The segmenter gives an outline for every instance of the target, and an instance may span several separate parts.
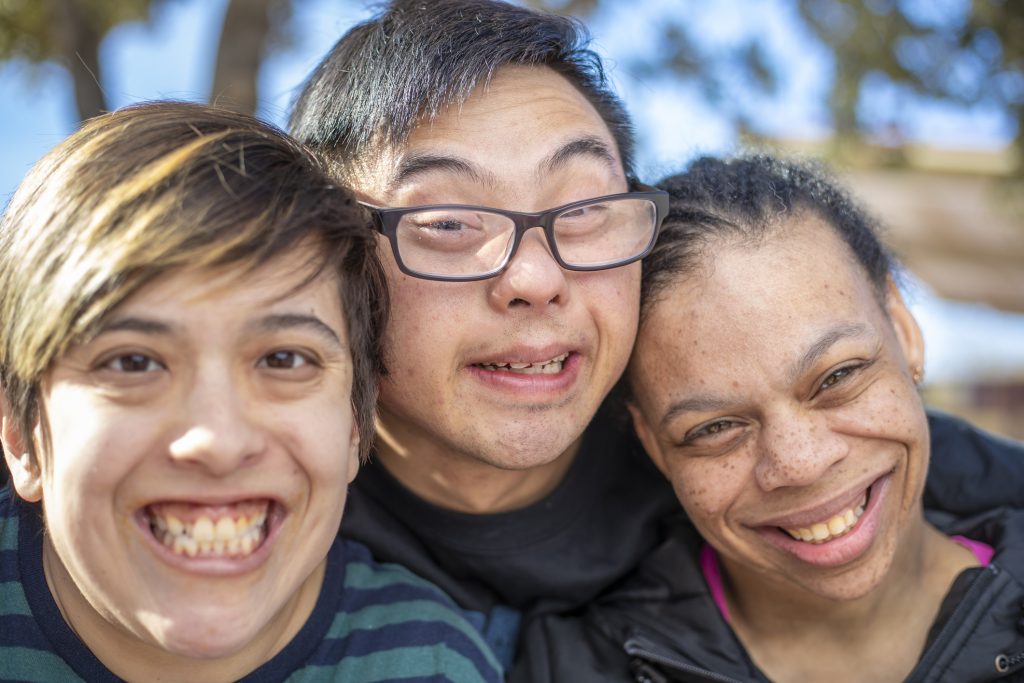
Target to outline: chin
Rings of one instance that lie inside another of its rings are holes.
[[[822,598],[838,602],[844,602],[856,600],[866,597],[878,587],[891,568],[891,561],[882,563],[875,563],[871,566],[862,568],[848,575],[833,577],[813,585],[804,585],[805,589]]]
[[[564,447],[560,446],[558,439],[537,444],[525,443],[521,442],[510,446],[500,446],[487,455],[480,458],[490,465],[499,469],[515,471],[532,469],[547,465],[559,459],[574,441],[569,441]]]
[[[154,639],[157,645],[162,649],[177,656],[196,659],[217,659],[234,655],[250,644],[255,638],[257,634],[250,632],[251,620],[222,618],[218,620],[208,619],[197,623],[194,618],[185,623],[166,624]]]

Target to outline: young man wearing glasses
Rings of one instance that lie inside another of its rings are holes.
[[[292,133],[328,156],[339,179],[354,188],[373,212],[387,247],[382,249],[393,305],[387,343],[388,376],[382,386],[375,460],[360,473],[350,494],[342,532],[370,545],[379,560],[400,562],[442,587],[469,612],[506,664],[517,647],[531,651],[532,666],[547,656],[571,663],[575,633],[571,624],[541,617],[579,609],[624,576],[659,541],[659,522],[679,507],[668,487],[614,419],[593,419],[627,363],[638,324],[640,259],[649,248],[664,210],[664,198],[632,179],[633,139],[627,115],[609,86],[579,24],[569,20],[489,0],[447,0],[431,3],[401,0],[343,36],[305,84],[291,119]],[[573,680],[600,680],[600,673],[587,669]]]

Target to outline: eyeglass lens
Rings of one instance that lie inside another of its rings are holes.
[[[509,217],[479,209],[433,207],[404,215],[397,226],[396,239],[401,260],[408,269],[425,274],[441,276],[472,276],[495,272],[504,266],[510,255],[515,236],[515,222]],[[554,249],[566,265],[581,267],[611,267],[640,255],[653,239],[656,221],[656,207],[649,199],[617,198],[574,207],[558,214],[553,221]]]

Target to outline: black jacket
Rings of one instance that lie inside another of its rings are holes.
[[[697,560],[703,540],[681,512],[665,522],[665,540],[646,557],[634,574],[577,614],[546,614],[525,625],[523,652],[511,680],[532,683],[623,681],[645,683],[770,682],[754,664],[712,600]],[[997,550],[989,567],[970,569],[961,574],[946,597],[919,663],[907,680],[918,683],[1024,682],[1024,456],[1019,451],[982,448],[957,460],[944,459],[930,473],[928,502],[945,500],[947,511],[926,510],[927,519],[948,535],[959,534],[990,544]],[[956,438],[961,426],[943,422],[940,431],[948,425]]]
[[[524,509],[493,515],[469,515],[442,509],[421,500],[392,478],[378,462],[363,468],[351,488],[340,532],[369,546],[378,560],[400,563],[441,587],[472,617],[505,662],[518,655],[511,679],[523,682],[632,680],[608,675],[592,657],[595,634],[582,628],[577,618],[595,601],[617,588],[636,567],[665,540],[665,520],[679,515],[680,506],[670,486],[651,464],[628,429],[622,429],[621,420],[597,418],[585,435],[581,450],[562,483],[547,497]],[[925,497],[927,506],[939,501],[938,507],[959,514],[970,514],[1024,499],[1024,445],[987,435],[950,416],[929,415],[934,447]],[[564,663],[573,674],[549,679],[550,662]],[[597,642],[616,656],[622,649],[601,638]]]
[[[547,626],[573,629],[590,647],[588,667],[595,675],[580,677],[561,662],[548,661],[548,672],[535,671],[530,681],[603,680],[632,680],[641,683],[740,683],[769,681],[750,659],[711,598],[696,559],[701,540],[686,520],[678,519],[672,537],[654,552],[627,584],[593,604],[582,617]],[[1024,510],[1004,508],[965,520],[942,514],[932,516],[946,533],[964,535],[993,545],[997,551],[989,567],[969,569],[957,579],[945,601],[919,663],[906,680],[923,683],[967,683],[1024,681]]]

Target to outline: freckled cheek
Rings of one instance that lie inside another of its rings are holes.
[[[923,437],[922,430],[926,428],[923,405],[915,391],[897,382],[891,382],[886,385],[871,389],[844,415],[844,420],[856,425],[863,434],[902,440],[911,440]]]
[[[724,514],[740,493],[741,479],[734,464],[724,462],[716,465],[680,466],[673,468],[671,474],[675,491],[687,513],[696,523],[712,523]]]

